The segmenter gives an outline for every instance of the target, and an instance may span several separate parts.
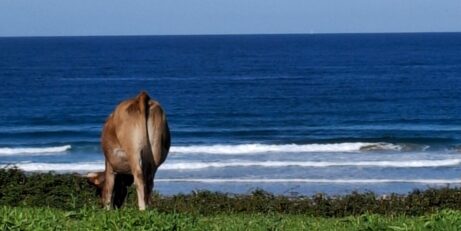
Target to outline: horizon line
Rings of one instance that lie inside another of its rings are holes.
[[[250,36],[273,35],[313,35],[311,36],[320,35],[356,35],[389,34],[450,34],[461,33],[461,31],[441,31],[431,32],[421,31],[419,32],[324,32],[318,33],[314,32],[294,33],[231,33],[226,33],[192,34],[110,34],[88,35],[12,35],[0,36],[0,38],[35,38],[68,37],[157,37],[190,36]]]

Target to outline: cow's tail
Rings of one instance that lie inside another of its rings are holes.
[[[148,94],[144,91],[143,91],[136,97],[137,103],[138,104],[134,104],[136,107],[140,116],[141,116],[141,120],[144,127],[143,129],[145,137],[147,137],[145,142],[149,142],[149,132],[148,128],[149,128],[148,120],[150,112],[150,98]]]
[[[153,100],[148,101],[149,111],[147,117],[147,129],[148,137],[154,161],[157,167],[164,162],[167,156],[170,146],[170,134],[168,124],[165,113],[159,103]]]
[[[144,91],[142,91],[137,97],[137,101],[138,103],[137,108],[139,108],[139,113],[140,111],[143,116],[143,118],[146,120],[143,122],[147,123],[146,117],[147,119],[149,112],[148,107],[149,109],[149,104],[150,98],[148,94]]]

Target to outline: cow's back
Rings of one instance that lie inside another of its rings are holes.
[[[165,114],[161,106],[157,101],[153,100],[145,93],[142,93],[135,98],[123,101],[117,106],[115,110],[108,118],[104,126],[102,137],[102,145],[106,158],[112,166],[115,171],[126,173],[130,171],[129,166],[130,159],[134,159],[129,155],[140,155],[145,154],[142,157],[148,165],[154,165],[153,168],[156,168],[162,164],[166,158],[170,147],[170,133]]]

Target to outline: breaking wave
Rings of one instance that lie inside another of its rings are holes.
[[[47,154],[52,155],[57,153],[61,153],[67,151],[71,149],[71,145],[63,145],[65,146],[47,147],[26,147],[10,148],[4,147],[6,148],[0,148],[0,156],[21,155],[43,155]]]
[[[46,171],[69,172],[73,172],[94,171],[103,171],[105,167],[103,162],[92,162],[70,163],[41,163],[23,162],[15,163],[14,166],[25,171]],[[0,166],[1,168],[13,166],[13,165],[8,165],[4,164]]]
[[[457,166],[461,164],[461,159],[446,159],[444,160],[423,160],[401,161],[366,161],[344,162],[330,162],[320,161],[316,162],[312,161],[260,161],[224,162],[211,162],[207,163],[203,162],[192,162],[166,163],[159,167],[163,170],[198,170],[210,168],[254,167],[269,168],[298,167],[309,167],[313,168],[334,167],[369,167],[392,168],[427,168],[444,167]],[[104,162],[91,162],[69,163],[42,163],[21,162],[13,164],[24,171],[47,171],[70,172],[96,171],[100,171],[104,170]],[[2,164],[0,167],[6,167],[10,165]]]
[[[229,162],[211,162],[207,163],[201,162],[168,163],[166,163],[159,168],[166,170],[193,170],[211,168],[243,167],[263,167],[270,168],[293,167],[318,167],[316,168],[325,167],[379,167],[386,168],[384,167],[399,168],[416,168],[439,167],[443,167],[456,166],[461,164],[461,159],[447,159],[443,160],[423,160],[401,161],[374,161],[334,162],[320,161],[316,162],[312,161],[265,161],[259,162],[255,161]]]
[[[171,147],[170,151],[173,153],[183,154],[241,154],[264,153],[278,152],[289,153],[327,152],[347,152],[370,151],[384,151],[388,150],[393,151],[401,151],[403,146],[389,143],[370,143],[356,142],[354,143],[344,143],[322,144],[305,144],[301,145],[295,144],[284,144],[280,145],[262,144],[250,144],[228,145],[203,145],[181,146]]]

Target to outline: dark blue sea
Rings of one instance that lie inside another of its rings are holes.
[[[322,192],[334,195],[368,190],[380,193],[405,193],[415,189],[461,185],[461,33],[424,33],[420,34],[346,34],[187,36],[78,37],[0,38],[0,167],[15,165],[26,171],[86,172],[104,169],[99,139],[103,122],[118,103],[145,90],[162,104],[166,112],[172,134],[172,146],[167,160],[156,175],[155,189],[164,195],[195,190],[212,190],[234,193],[247,193],[259,187],[277,194],[306,195]]]

